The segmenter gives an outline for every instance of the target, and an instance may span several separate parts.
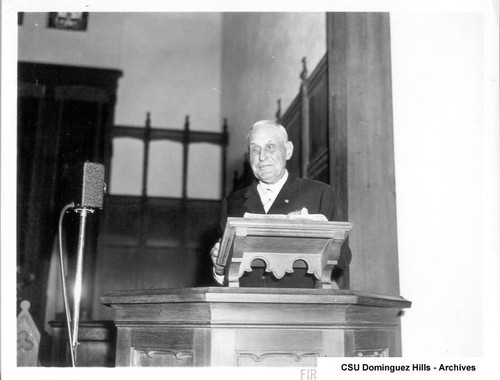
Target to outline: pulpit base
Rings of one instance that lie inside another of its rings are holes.
[[[138,291],[118,291],[110,293],[100,299],[115,310],[115,322],[117,329],[116,366],[298,366],[303,367],[316,366],[318,357],[369,356],[400,356],[397,330],[399,325],[398,316],[401,309],[408,307],[412,304],[401,297],[374,295],[347,290],[302,289],[222,288],[190,288],[186,289],[153,289]]]

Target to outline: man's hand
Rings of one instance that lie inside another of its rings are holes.
[[[219,276],[224,275],[224,267],[217,264],[217,260],[219,253],[221,240],[219,238],[219,240],[213,247],[210,252],[210,254],[213,264],[214,268],[214,272]]]

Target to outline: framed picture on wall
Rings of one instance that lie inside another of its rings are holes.
[[[88,12],[49,12],[48,28],[61,29],[65,30],[86,31],[87,27],[88,16]]]

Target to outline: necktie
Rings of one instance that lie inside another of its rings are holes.
[[[263,205],[264,209],[266,213],[268,212],[272,204],[272,200],[273,192],[270,188],[266,188],[265,191],[265,201]]]

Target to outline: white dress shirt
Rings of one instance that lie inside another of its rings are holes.
[[[261,181],[260,180],[257,186],[257,189],[265,211],[267,215],[267,213],[271,207],[288,178],[288,172],[285,168],[285,173],[283,177],[274,184],[267,184]]]

